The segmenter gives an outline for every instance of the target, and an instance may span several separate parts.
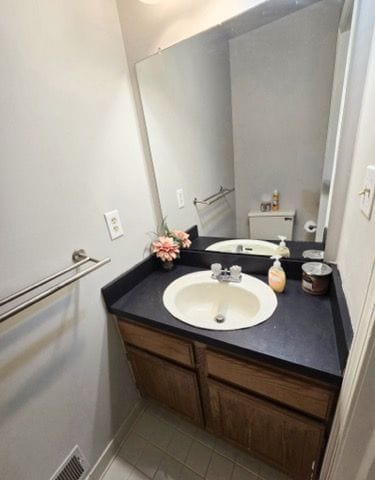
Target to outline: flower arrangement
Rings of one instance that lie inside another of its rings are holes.
[[[191,241],[189,238],[189,234],[183,231],[174,229],[172,230],[169,229],[165,219],[164,218],[157,232],[158,238],[154,241],[153,241],[151,246],[152,252],[156,254],[157,257],[171,268],[175,259],[179,257],[181,249],[191,247]]]

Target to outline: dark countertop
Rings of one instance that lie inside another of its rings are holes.
[[[170,283],[181,275],[205,269],[194,265],[194,261],[198,262],[201,254],[190,252],[185,256],[196,260],[177,265],[170,273],[159,268],[154,258],[146,260],[102,289],[109,312],[121,317],[126,317],[144,324],[187,337],[235,353],[260,360],[335,384],[340,384],[344,365],[337,347],[338,339],[333,311],[333,301],[330,295],[324,296],[314,296],[304,293],[301,288],[301,281],[294,278],[288,278],[286,291],[278,296],[278,307],[272,316],[266,321],[254,327],[233,331],[215,331],[196,328],[176,319],[165,308],[162,301],[163,292]],[[265,275],[252,272],[252,274],[263,281],[267,280]],[[245,262],[252,264],[250,259]],[[211,262],[213,254],[209,255]],[[294,265],[296,261],[290,260]]]
[[[290,251],[290,258],[295,258],[302,259],[305,261],[310,261],[303,258],[303,251],[312,249],[319,250],[324,250],[323,244],[318,242],[296,241],[286,241],[286,244]],[[190,248],[193,250],[204,250],[208,247],[214,243],[221,241],[233,239],[234,238],[215,237],[203,236],[199,236],[192,239],[192,244]],[[269,240],[272,243],[279,244],[279,241]],[[245,253],[244,253],[244,255],[250,255]]]

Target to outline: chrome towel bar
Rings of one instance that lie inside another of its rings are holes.
[[[98,260],[87,255],[83,249],[73,251],[72,257],[74,264],[33,284],[14,293],[0,300],[0,306],[4,305],[49,282],[89,262],[93,262],[94,265],[47,289],[39,294],[8,310],[1,314],[0,315],[0,323],[4,321],[38,302],[92,272],[103,266],[111,261],[110,257],[102,260]]]
[[[214,203],[219,200],[219,199],[224,197],[235,190],[235,188],[230,188],[232,189],[225,188],[222,186],[220,186],[219,191],[216,193],[202,200],[199,200],[195,197],[193,201],[194,205],[200,204],[205,205],[210,205]]]

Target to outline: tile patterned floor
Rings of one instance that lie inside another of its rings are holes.
[[[149,404],[136,421],[124,441],[117,455],[100,480],[252,480],[288,480],[287,476],[275,470],[256,459],[221,440],[217,439],[208,433],[188,423],[159,407]]]

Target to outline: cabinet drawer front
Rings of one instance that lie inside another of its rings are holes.
[[[251,453],[286,472],[295,479],[308,480],[315,477],[313,473],[314,467],[318,465],[324,443],[324,426],[316,421],[306,418],[302,415],[293,413],[281,407],[276,407],[270,402],[256,398],[215,381],[209,381],[209,395],[215,432],[249,451]]]
[[[159,402],[163,405],[184,416],[186,419],[202,426],[203,422],[202,412],[199,392],[197,376],[195,372],[176,365],[130,346],[127,346],[128,355],[138,387],[143,397],[150,398]]]
[[[307,379],[291,376],[286,372],[245,362],[233,357],[228,357],[212,351],[207,351],[207,366],[209,375],[260,394],[284,404],[322,419],[326,419],[329,417],[336,392]]]
[[[194,367],[194,358],[193,347],[191,343],[157,331],[131,323],[119,320],[119,328],[122,336],[125,342],[148,351],[190,367]]]

